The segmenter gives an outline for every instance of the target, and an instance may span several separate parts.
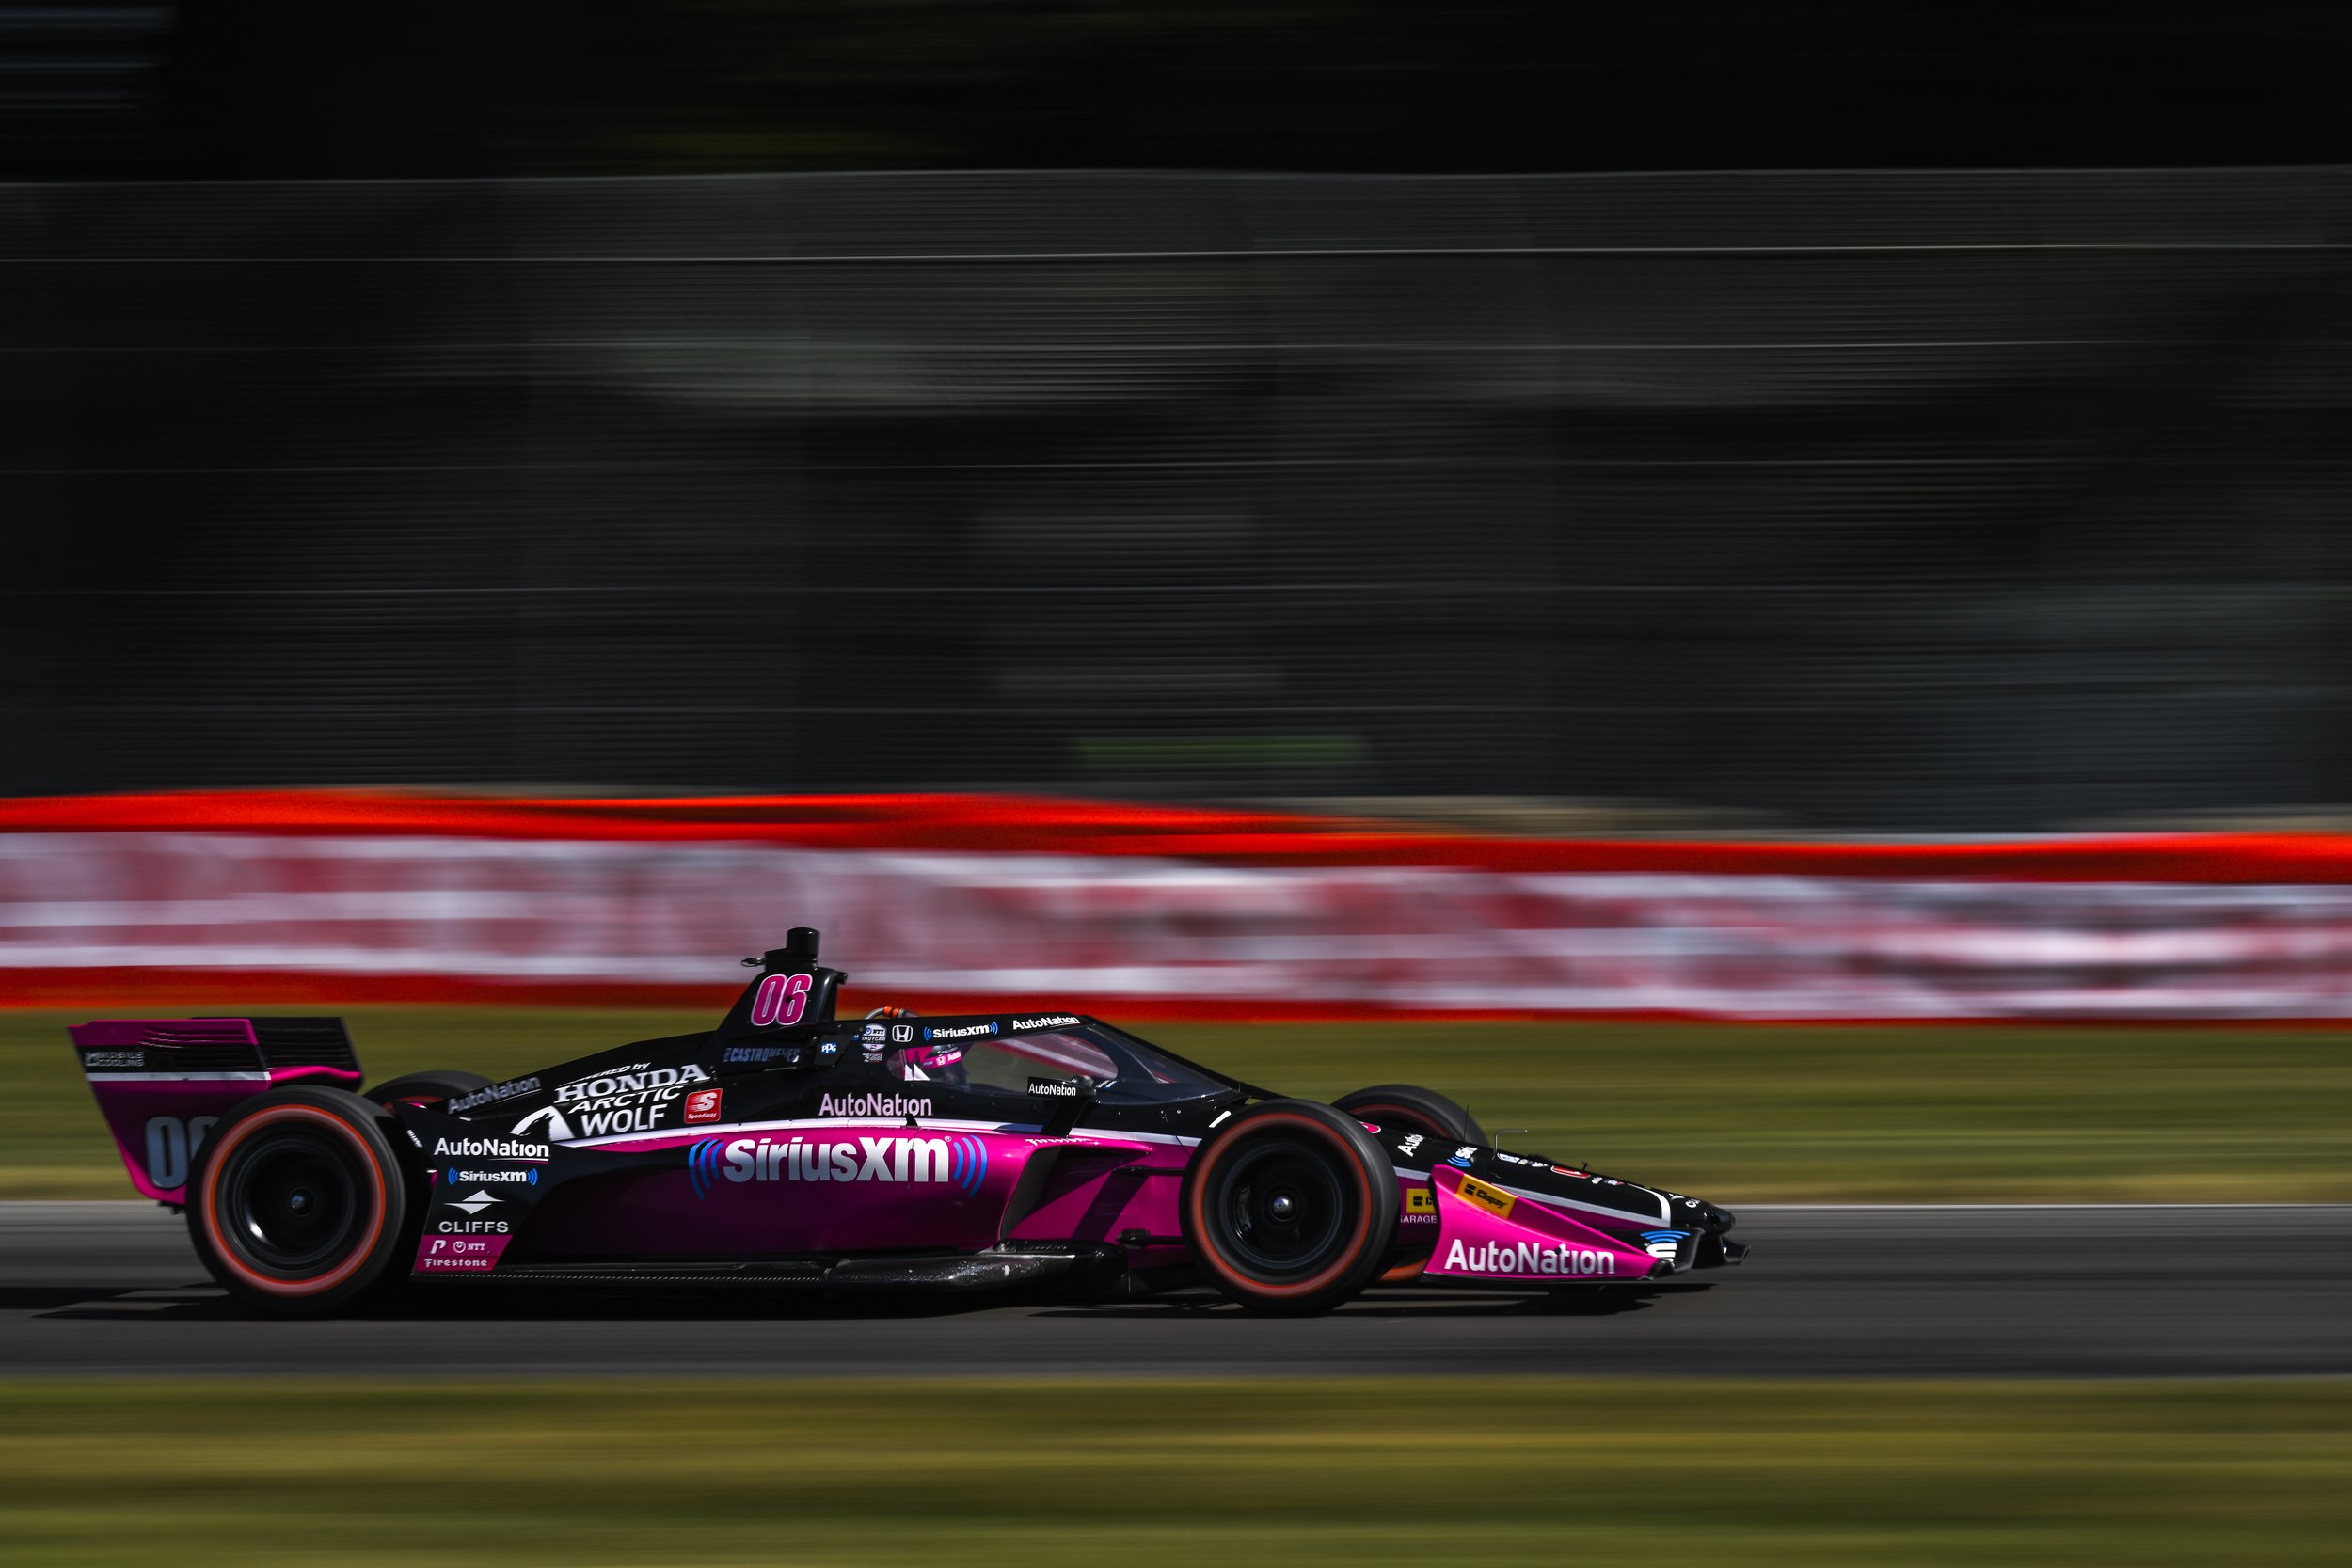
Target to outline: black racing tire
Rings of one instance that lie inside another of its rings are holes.
[[[349,1091],[295,1085],[247,1100],[230,1111],[206,1137],[188,1182],[186,1212],[192,1242],[210,1274],[241,1304],[280,1316],[323,1316],[347,1307],[401,1278],[401,1248],[409,1243],[412,1176],[396,1153],[385,1110]]]
[[[460,1069],[436,1069],[399,1076],[366,1089],[360,1097],[383,1107],[398,1103],[432,1104],[487,1087],[493,1081],[479,1074]]]
[[[1325,1312],[1359,1293],[1381,1272],[1397,1230],[1396,1181],[1391,1158],[1359,1120],[1330,1106],[1306,1101],[1276,1100],[1241,1111],[1197,1150],[1184,1177],[1179,1200],[1182,1229],[1200,1273],[1226,1297],[1260,1312],[1291,1316]]]
[[[1471,1116],[1455,1101],[1432,1090],[1409,1085],[1382,1085],[1357,1090],[1333,1101],[1336,1107],[1385,1129],[1398,1128],[1450,1144],[1487,1146],[1487,1135]],[[1389,1258],[1378,1283],[1402,1286],[1419,1277],[1425,1268],[1430,1249],[1418,1245],[1412,1228],[1400,1227],[1397,1250]]]
[[[1452,1143],[1487,1146],[1489,1141],[1484,1130],[1465,1109],[1453,1100],[1425,1088],[1406,1085],[1382,1085],[1357,1090],[1333,1101],[1335,1107],[1384,1127],[1398,1126]]]

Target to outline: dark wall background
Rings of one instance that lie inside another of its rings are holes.
[[[2339,715],[2352,632],[2344,446],[2352,176],[2316,171],[1439,178],[959,174],[458,182],[19,186],[0,191],[0,473],[8,549],[0,586],[0,791],[408,780],[799,789],[1000,785],[1185,796],[1435,793],[1645,797],[1842,827],[1981,830],[2352,799]]]
[[[2048,0],[2030,7],[1861,0],[1652,0],[1638,6],[1585,0],[568,0],[560,6],[416,0],[394,6],[290,0],[0,0],[0,176],[323,178],[918,167],[1168,167],[1458,171],[1661,168],[2142,166],[2352,161],[2352,118],[2344,110],[2352,11],[2325,0],[2241,0],[2233,5]]]

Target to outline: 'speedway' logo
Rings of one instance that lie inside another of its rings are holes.
[[[978,1192],[991,1163],[986,1140],[971,1133],[932,1137],[882,1136],[838,1140],[827,1137],[704,1139],[689,1148],[687,1166],[696,1197],[705,1197],[721,1180],[732,1183],[827,1181],[952,1184],[968,1195]]]
[[[1459,1240],[1454,1241],[1443,1266],[1446,1271],[1509,1275],[1613,1275],[1617,1273],[1614,1254],[1600,1250],[1545,1246],[1533,1243],[1491,1243],[1470,1246]]]

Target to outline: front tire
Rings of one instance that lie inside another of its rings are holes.
[[[1304,1316],[1327,1310],[1359,1293],[1379,1274],[1393,1243],[1397,1222],[1394,1172],[1387,1152],[1355,1118],[1328,1105],[1281,1099],[1243,1110],[1198,1150],[1186,1170],[1179,1199],[1182,1228],[1198,1268],[1223,1295],[1259,1312]]]
[[[1473,1117],[1458,1103],[1431,1090],[1409,1085],[1383,1085],[1355,1091],[1333,1101],[1335,1107],[1384,1127],[1394,1126],[1436,1139],[1459,1144],[1488,1146],[1488,1137]]]
[[[1435,1091],[1409,1085],[1382,1085],[1355,1091],[1333,1101],[1336,1107],[1380,1126],[1420,1133],[1434,1142],[1484,1146],[1490,1143],[1485,1132],[1464,1107]],[[1401,1249],[1389,1259],[1378,1281],[1385,1285],[1403,1285],[1419,1277],[1425,1268],[1430,1249],[1417,1246],[1412,1237],[1400,1227]]]
[[[360,1097],[341,1089],[292,1086],[248,1100],[231,1111],[205,1140],[188,1184],[187,1221],[197,1252],[213,1276],[238,1301],[261,1310],[286,1316],[321,1316],[352,1304],[390,1281],[408,1227],[408,1179],[388,1136],[383,1110]]]

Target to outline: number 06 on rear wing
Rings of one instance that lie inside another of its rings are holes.
[[[196,1151],[220,1116],[246,1099],[289,1083],[306,1082],[356,1090],[361,1082],[361,1068],[341,1018],[197,1018],[167,1020],[103,1020],[71,1027],[67,1031],[135,1188],[145,1196],[181,1207]]]

